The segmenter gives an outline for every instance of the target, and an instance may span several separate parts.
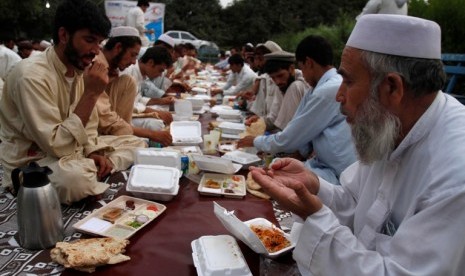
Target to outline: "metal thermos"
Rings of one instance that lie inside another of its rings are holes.
[[[53,246],[59,241],[63,241],[63,225],[61,207],[57,193],[55,189],[50,183],[48,176],[52,171],[47,167],[40,167],[36,162],[31,162],[28,166],[12,170],[12,180],[15,190],[18,191],[17,204],[19,243],[23,248],[34,250],[49,248]],[[20,183],[20,174],[22,171],[22,183]]]

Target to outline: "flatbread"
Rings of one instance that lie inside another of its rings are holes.
[[[250,126],[246,126],[246,128],[245,132],[241,133],[240,136],[242,138],[248,136],[253,136],[255,137],[264,135],[264,134],[266,130],[266,124],[263,118],[261,116],[257,121],[253,122]]]
[[[83,239],[72,242],[57,242],[55,248],[51,250],[51,256],[52,260],[68,268],[73,268],[80,271],[89,272],[94,272],[96,267],[99,266],[109,264],[114,264],[130,260],[130,257],[122,254],[125,250],[125,247],[129,244],[128,240],[109,238],[92,238],[90,239]]]
[[[251,172],[249,172],[247,176],[246,183],[246,190],[251,194],[260,198],[266,199],[270,199],[270,196],[265,193],[261,188],[261,187],[258,183],[254,181],[252,177]]]

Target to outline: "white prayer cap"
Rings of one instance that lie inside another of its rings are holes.
[[[167,44],[174,48],[175,44],[175,42],[173,38],[166,34],[163,34],[159,36],[158,39],[159,40],[166,43]]]
[[[254,48],[253,44],[249,42],[247,43],[246,44],[246,45],[252,48]]]
[[[226,57],[227,56],[231,56],[231,52],[229,50],[225,52]]]
[[[110,33],[110,37],[115,37],[130,36],[134,36],[139,37],[139,33],[138,30],[132,27],[128,26],[121,26],[113,28],[112,28]]]
[[[385,54],[407,57],[431,59],[441,59],[441,30],[438,24],[432,21],[410,16],[386,14],[368,14],[359,18],[346,44],[348,46],[359,49]]]
[[[39,45],[43,48],[47,48],[52,45],[51,43],[45,40],[41,40],[43,41],[40,41]]]

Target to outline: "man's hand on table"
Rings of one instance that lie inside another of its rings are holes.
[[[170,146],[172,143],[172,137],[169,131],[153,131],[150,136],[149,139],[156,142],[160,143],[163,147]]]
[[[210,90],[210,93],[211,97],[216,96],[218,94],[219,94],[223,93],[222,89],[218,88],[214,88]]]
[[[260,168],[251,167],[252,176],[255,181],[262,186],[265,192],[275,199],[281,205],[290,211],[298,215],[304,220],[310,215],[316,212],[322,208],[322,204],[320,200],[316,195],[319,189],[319,181],[316,175],[305,168],[302,162],[291,158],[284,158],[275,161],[271,166],[271,170],[267,171]]]
[[[92,153],[87,157],[93,159],[96,166],[98,170],[97,173],[97,179],[100,180],[102,179],[111,173],[113,169],[113,164],[110,159],[109,160],[106,156],[96,153]]]
[[[237,146],[238,148],[253,147],[254,145],[254,141],[255,137],[253,136],[247,136],[243,138],[239,140],[238,139]]]
[[[166,126],[168,126],[173,120],[172,114],[168,111],[159,110],[155,110],[150,108],[146,108],[145,112],[147,113],[156,112],[158,115],[159,119],[163,121]]]
[[[260,117],[256,115],[251,115],[253,116],[249,116],[248,119],[247,117],[245,122],[244,124],[247,126],[249,126],[253,123],[257,121],[258,121],[258,120]]]

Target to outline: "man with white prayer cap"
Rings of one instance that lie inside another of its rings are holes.
[[[123,135],[132,134],[139,137],[147,138],[160,143],[164,146],[170,145],[172,141],[171,135],[166,131],[161,130],[164,126],[160,114],[169,112],[157,111],[160,117],[157,119],[152,119],[144,125],[137,127],[132,124],[132,119],[133,109],[137,93],[137,84],[134,78],[126,74],[120,74],[121,71],[136,63],[141,46],[141,42],[136,28],[125,26],[120,26],[112,29],[109,40],[107,41],[97,59],[103,63],[108,65],[110,81],[105,90],[100,96],[96,104],[99,115],[99,134],[108,135]],[[172,120],[170,113],[165,122],[169,124]]]
[[[252,167],[253,178],[282,206],[292,211],[301,222],[301,231],[293,254],[302,275],[463,275],[465,268],[465,238],[462,233],[465,228],[465,122],[465,108],[453,97],[442,92],[446,78],[441,59],[441,31],[439,25],[431,21],[414,17],[394,15],[365,15],[358,20],[343,52],[339,72],[344,79],[336,97],[351,128],[359,160],[344,171],[340,178],[341,186],[331,185],[303,168],[300,162],[284,159],[276,161],[268,172]]]

